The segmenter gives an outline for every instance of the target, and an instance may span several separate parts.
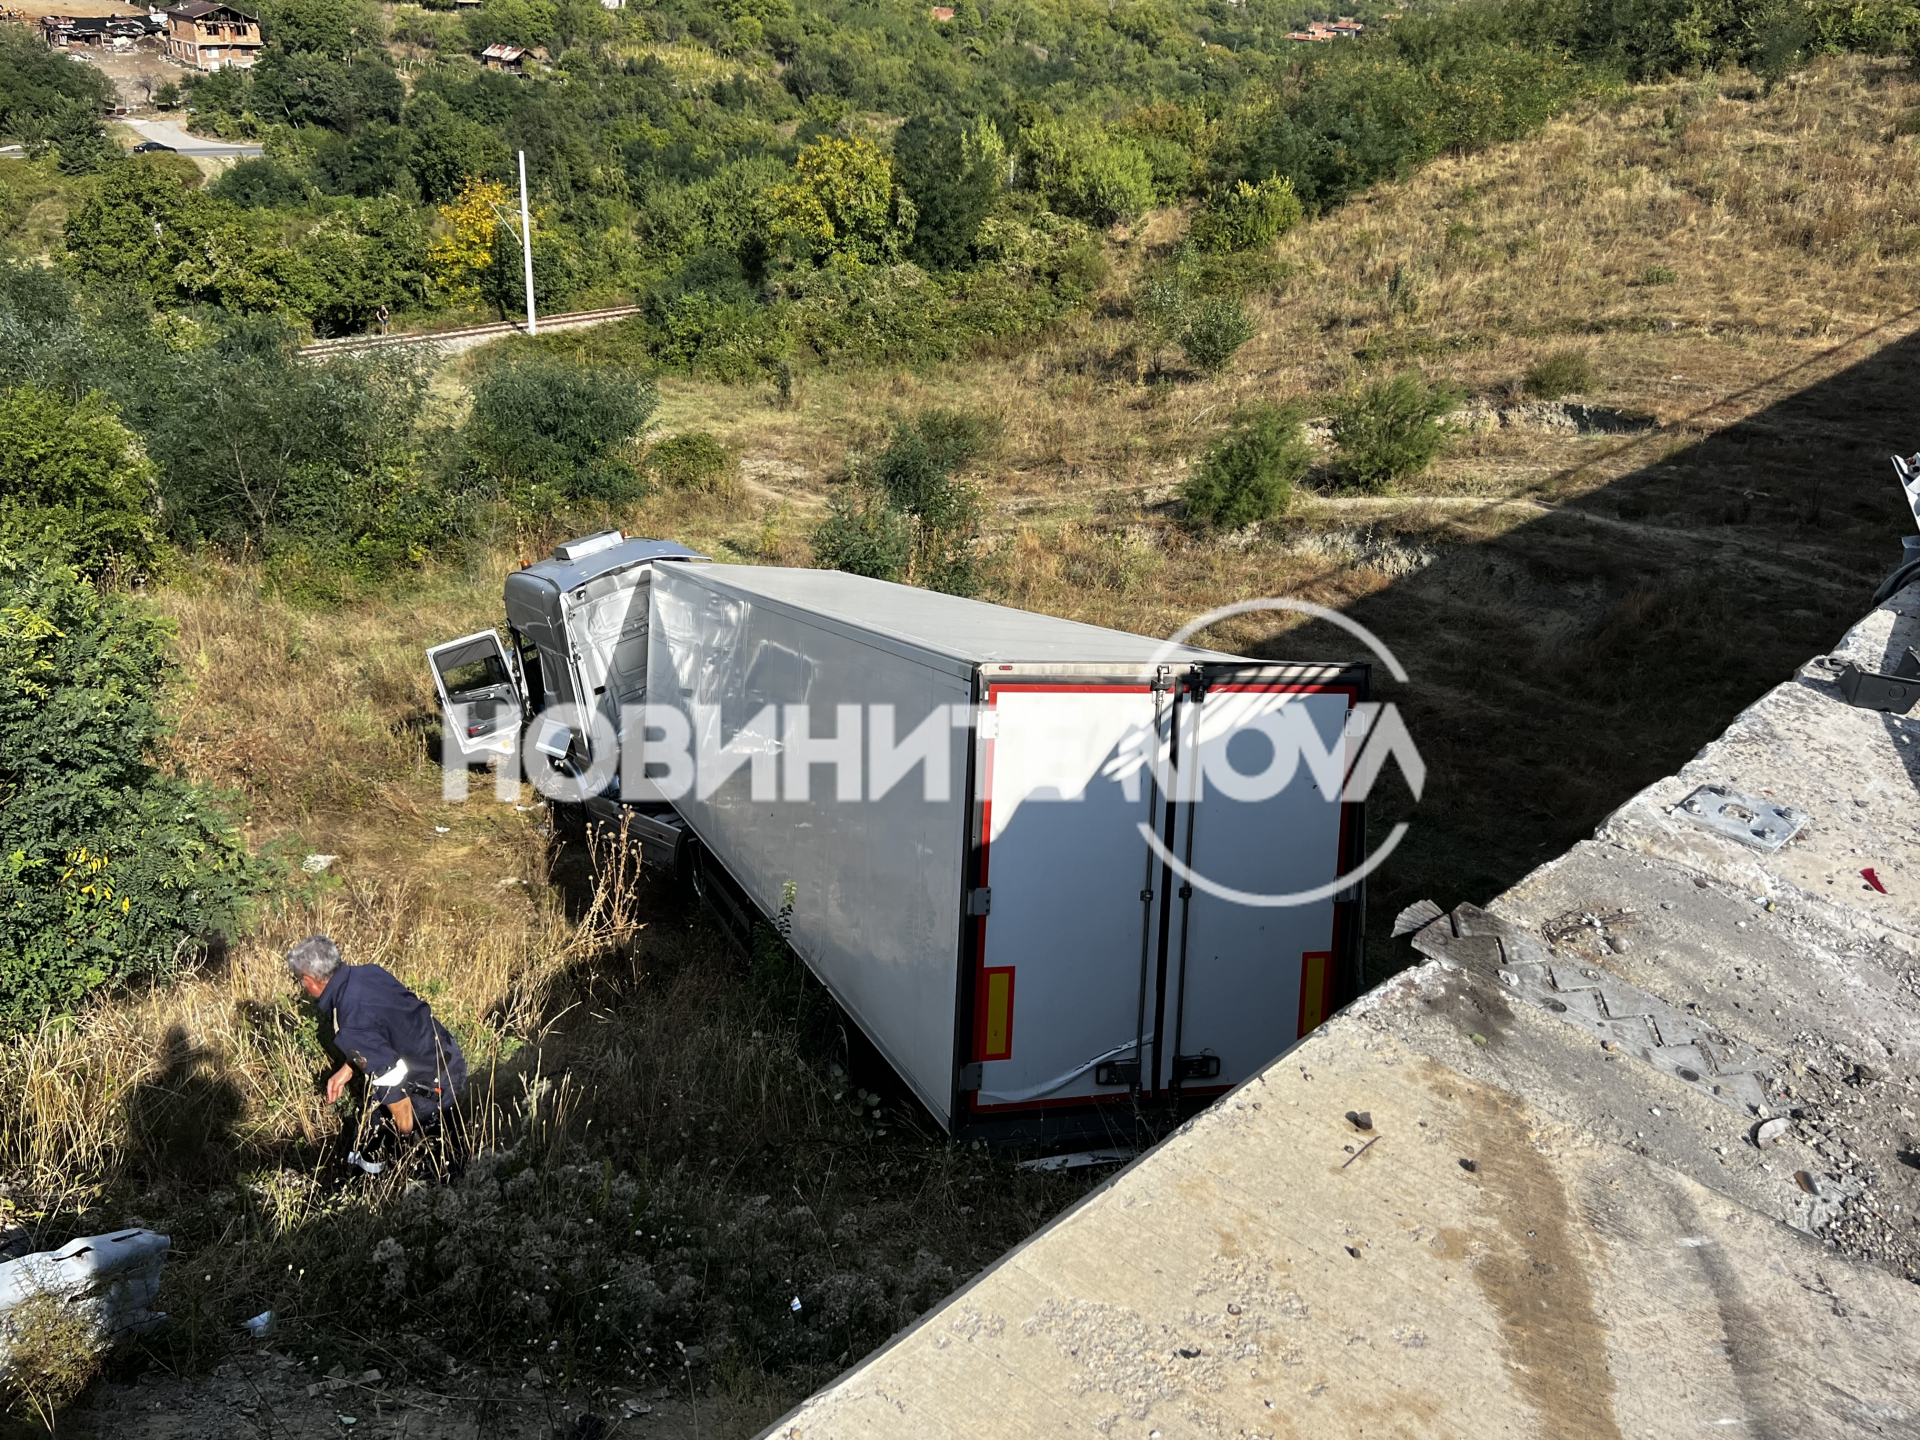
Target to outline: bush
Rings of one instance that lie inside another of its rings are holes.
[[[899,580],[904,574],[913,554],[914,536],[910,520],[890,504],[884,494],[854,481],[847,483],[831,498],[828,515],[811,535],[815,566],[886,580]]]
[[[1531,394],[1542,399],[1551,400],[1570,394],[1585,393],[1594,387],[1596,375],[1590,355],[1582,349],[1566,349],[1551,353],[1534,362],[1526,372],[1524,382],[1526,390]]]
[[[1340,454],[1340,470],[1345,484],[1372,493],[1386,493],[1396,481],[1421,473],[1442,450],[1450,433],[1440,419],[1457,405],[1460,392],[1445,384],[1430,386],[1418,372],[1410,371],[1347,393],[1333,405],[1332,436]]]
[[[309,197],[310,187],[302,177],[271,159],[262,158],[241,161],[216,179],[207,189],[208,195],[247,208],[272,208],[299,205]]]
[[[378,502],[348,512],[341,496],[329,496],[323,514],[311,516],[311,498],[346,475],[361,480],[411,463],[412,430],[424,400],[426,373],[416,360],[394,352],[315,364],[297,354],[294,334],[275,320],[228,323],[210,342],[164,360],[119,386],[122,413],[142,434],[159,471],[165,525],[178,541],[272,544],[291,529],[323,535],[380,533],[391,517]]]
[[[1224,368],[1238,351],[1257,331],[1257,324],[1243,302],[1231,296],[1216,296],[1198,300],[1186,308],[1184,326],[1178,339],[1183,352],[1191,363],[1210,373]]]
[[[116,420],[102,398],[94,395],[75,403],[35,386],[0,391],[0,545],[19,553],[66,563],[93,579],[110,572],[129,578],[143,575],[156,559],[155,512],[157,495],[154,470],[131,433]]]
[[[1230,430],[1214,443],[1183,488],[1188,522],[1197,525],[1234,531],[1286,511],[1294,487],[1311,466],[1312,452],[1302,432],[1302,410],[1296,405],[1260,404],[1238,419]]]
[[[12,1307],[7,1315],[4,1382],[0,1382],[0,1395],[9,1400],[8,1410],[25,1411],[50,1435],[56,1432],[58,1413],[85,1390],[100,1369],[99,1340],[93,1321],[78,1307],[69,1304],[64,1293],[42,1291]]]
[[[201,945],[227,930],[261,877],[226,817],[205,791],[165,774],[153,762],[163,730],[159,708],[169,634],[162,619],[136,601],[102,592],[69,568],[0,554],[0,805],[0,1030],[32,1025],[46,1013],[68,1013],[98,990],[133,979],[165,977]]]
[[[954,479],[952,472],[984,449],[992,437],[989,421],[968,412],[935,409],[924,412],[912,422],[896,425],[889,444],[872,463],[870,478],[891,507],[910,519],[913,544],[905,578],[912,583],[951,594],[972,594],[978,585],[973,549],[979,533],[979,496],[973,487]]]
[[[644,468],[660,484],[670,489],[724,492],[730,489],[738,468],[738,458],[715,437],[705,431],[691,431],[667,438],[652,446],[645,457]]]
[[[1153,204],[1155,196],[1153,165],[1134,140],[1108,136],[1097,123],[1048,119],[1021,132],[1025,164],[1035,188],[1052,210],[1102,228],[1136,216]]]
[[[893,160],[896,177],[918,212],[909,252],[916,262],[929,269],[958,269],[970,261],[975,239],[998,191],[998,175],[985,157],[969,153],[968,136],[958,126],[917,115],[905,122],[894,141]]]
[[[473,408],[465,429],[469,451],[486,475],[507,485],[547,489],[563,499],[615,499],[637,492],[638,476],[626,455],[655,408],[656,396],[652,384],[626,371],[586,368],[540,358],[491,370],[475,386]]]
[[[1213,253],[1247,252],[1265,245],[1298,224],[1303,210],[1289,180],[1275,177],[1253,185],[1241,180],[1230,190],[1215,196],[1194,218],[1189,233],[1193,244],[1202,251]]]
[[[994,438],[991,421],[969,412],[933,409],[894,427],[887,446],[869,461],[859,463],[813,538],[816,565],[910,583],[951,594],[972,594],[979,586],[974,546],[979,534],[980,501],[975,488],[953,478],[953,471],[982,452]]]

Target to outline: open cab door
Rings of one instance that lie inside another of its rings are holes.
[[[496,632],[486,630],[429,648],[426,653],[442,707],[444,744],[451,749],[451,758],[472,764],[514,754],[519,738],[524,703],[512,664]]]

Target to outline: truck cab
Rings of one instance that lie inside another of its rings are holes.
[[[623,708],[645,700],[650,595],[653,566],[707,558],[675,542],[633,537],[612,529],[556,546],[553,556],[508,574],[504,587],[507,639],[491,628],[433,646],[426,652],[441,706],[447,762],[514,764],[526,726],[534,730],[528,763],[544,763],[578,777],[594,769],[592,730],[619,735]],[[555,804],[556,824],[576,829],[589,819],[625,826],[640,839],[648,863],[675,863],[683,828],[671,808],[658,800],[622,804],[617,767],[601,787],[576,806]]]

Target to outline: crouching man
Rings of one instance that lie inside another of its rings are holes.
[[[466,1063],[455,1038],[434,1018],[428,1005],[379,964],[345,966],[332,940],[316,934],[296,944],[286,960],[305,993],[318,1004],[323,1045],[346,1062],[326,1080],[327,1102],[338,1102],[357,1072],[366,1077],[370,1103],[381,1105],[391,1128],[402,1136],[439,1134],[443,1117],[466,1086]],[[352,1161],[375,1174],[380,1167],[359,1159],[362,1147],[357,1145]]]

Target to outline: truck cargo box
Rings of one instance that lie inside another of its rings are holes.
[[[647,700],[683,716],[698,780],[673,801],[692,832],[764,916],[791,900],[791,945],[942,1125],[954,1132],[1052,1136],[1102,1132],[1132,1101],[1215,1095],[1253,1073],[1358,990],[1361,887],[1344,883],[1363,839],[1360,805],[1341,800],[1352,709],[1368,695],[1365,665],[1274,665],[832,571],[684,563],[654,567]]]

